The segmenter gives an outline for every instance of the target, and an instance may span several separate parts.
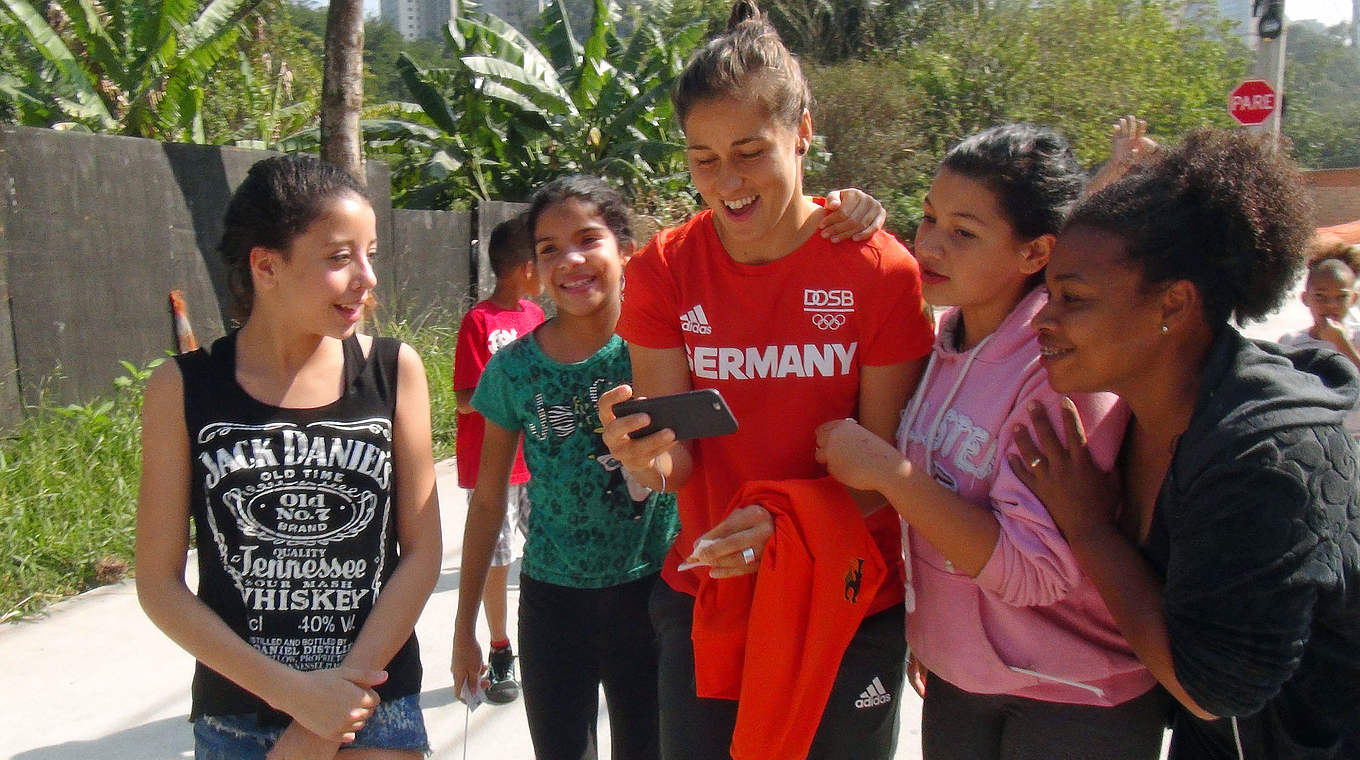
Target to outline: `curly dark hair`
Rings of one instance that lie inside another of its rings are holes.
[[[367,202],[365,191],[358,181],[338,166],[304,155],[283,155],[263,159],[252,165],[244,181],[237,187],[228,204],[224,219],[224,230],[218,249],[227,269],[229,291],[233,299],[231,317],[243,323],[252,311],[254,293],[250,269],[250,253],[253,248],[260,247],[278,251],[287,259],[293,241],[324,213],[332,199],[351,194]]]
[[[1075,206],[1065,226],[1093,228],[1113,234],[1126,243],[1125,258],[1140,268],[1148,286],[1181,279],[1193,283],[1202,297],[1205,318],[1211,326],[1260,319],[1280,305],[1304,262],[1304,248],[1311,235],[1311,204],[1296,167],[1283,150],[1274,150],[1265,139],[1243,131],[1206,128],[1191,132],[1179,146],[1149,166],[1124,177]]]
[[[737,0],[733,7],[725,32],[707,42],[691,59],[673,86],[671,96],[677,118],[683,130],[689,112],[698,103],[716,97],[751,97],[760,103],[770,117],[785,125],[795,125],[812,103],[811,90],[796,59],[786,48],[777,32],[752,0]]]
[[[1013,123],[993,127],[968,137],[949,151],[943,160],[941,167],[987,185],[995,193],[1016,234],[1025,239],[1033,239],[1045,234],[1056,234],[1060,232],[1069,209],[1078,196],[1084,181],[1084,175],[1066,140],[1054,130],[1023,123]]]

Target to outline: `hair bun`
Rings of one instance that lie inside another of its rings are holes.
[[[763,22],[763,16],[759,8],[753,0],[737,0],[734,4],[726,26],[726,31],[730,32],[735,30],[744,22],[748,21]]]

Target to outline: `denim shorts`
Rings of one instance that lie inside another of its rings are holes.
[[[194,760],[265,760],[267,753],[285,729],[281,726],[261,726],[255,714],[223,716],[202,716],[194,724],[195,747]],[[428,755],[430,748],[417,694],[380,703],[353,742],[343,745],[341,749],[357,748],[415,751]]]

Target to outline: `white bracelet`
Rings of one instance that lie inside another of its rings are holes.
[[[666,493],[667,483],[666,478],[664,474],[658,465],[657,472],[661,482],[661,485],[657,493]]]

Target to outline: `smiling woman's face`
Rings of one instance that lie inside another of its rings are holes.
[[[1047,370],[1051,387],[1061,392],[1116,391],[1133,384],[1148,369],[1156,352],[1164,349],[1159,289],[1145,287],[1142,271],[1125,258],[1126,243],[1116,235],[1089,227],[1075,227],[1059,235],[1045,274],[1050,300],[1031,322],[1039,334],[1042,362]]]
[[[758,256],[773,241],[779,241],[797,231],[802,221],[797,212],[802,200],[801,156],[811,138],[811,118],[805,114],[796,126],[779,122],[754,98],[719,97],[695,103],[685,119],[686,153],[692,180],[707,206],[713,210],[714,223],[729,252],[744,258],[746,254]]]

